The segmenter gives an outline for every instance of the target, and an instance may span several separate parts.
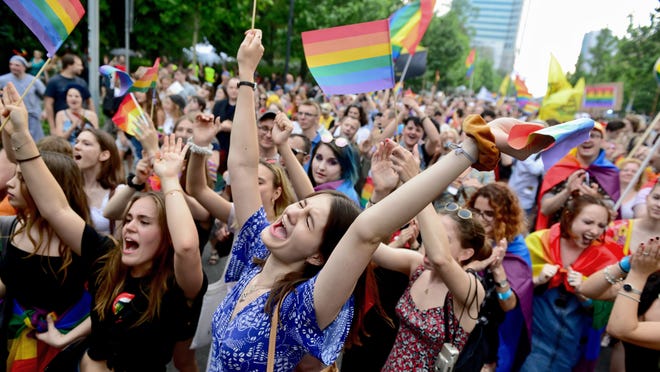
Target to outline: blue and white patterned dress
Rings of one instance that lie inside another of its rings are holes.
[[[246,221],[235,241],[225,281],[238,281],[215,312],[212,321],[212,332],[213,338],[209,371],[265,371],[267,363],[271,316],[263,311],[269,293],[265,293],[237,313],[233,320],[231,316],[240,295],[246,286],[261,269],[252,262],[252,257],[266,258],[270,253],[263,243],[260,234],[269,225],[262,207]],[[286,296],[280,308],[280,325],[277,332],[275,356],[275,371],[292,371],[304,355],[309,353],[326,364],[331,364],[338,357],[350,329],[353,313],[353,297],[346,302],[335,320],[323,330],[319,329],[314,308],[313,292],[316,276],[298,286]]]

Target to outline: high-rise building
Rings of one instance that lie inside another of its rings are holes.
[[[495,68],[503,72],[511,72],[515,61],[516,49],[516,44],[524,0],[467,0],[471,12],[468,17],[467,27],[474,31],[471,42],[473,47],[476,47],[480,55],[491,59]]]
[[[591,60],[593,60],[593,56],[590,50],[595,47],[598,43],[598,37],[601,32],[600,30],[597,31],[592,31],[584,35],[581,48],[580,55],[582,59],[582,70],[588,74],[592,72]]]

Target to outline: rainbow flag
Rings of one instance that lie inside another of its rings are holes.
[[[303,32],[302,39],[305,56],[309,69],[318,84],[326,95],[341,94],[354,94],[392,88],[394,84],[394,73],[390,42],[389,24],[387,20],[376,21]]]
[[[119,84],[120,96],[125,94],[133,86],[133,82],[129,74],[115,67],[108,65],[103,65],[99,67],[99,73],[106,76],[111,80],[114,74],[119,80]]]
[[[514,81],[514,85],[516,92],[516,100],[519,108],[523,109],[533,98],[531,94],[528,90],[524,81],[517,74]]]
[[[474,61],[475,63],[476,55],[476,49],[472,48],[465,60],[465,65],[467,69],[466,76],[466,78],[470,78],[474,70],[475,66]]]
[[[392,57],[396,60],[401,53],[402,49],[406,49],[411,56],[415,53],[416,47],[421,40],[433,16],[433,12],[435,5],[435,0],[414,0],[396,11],[389,17],[390,32],[392,47]]]
[[[46,49],[48,57],[53,57],[56,52],[76,26],[85,13],[84,8],[79,0],[4,0],[9,7],[33,33],[44,47]]]
[[[144,113],[131,92],[130,94],[126,95],[112,119],[118,128],[130,135],[135,136],[137,130],[136,119],[140,116],[144,117]]]
[[[153,66],[147,69],[143,76],[134,83],[130,90],[131,91],[147,92],[151,88],[155,88],[158,78],[158,74],[159,64],[160,60],[157,58]]]
[[[584,108],[613,108],[615,103],[616,91],[616,87],[612,85],[608,86],[586,86],[584,93],[585,95],[583,105]]]

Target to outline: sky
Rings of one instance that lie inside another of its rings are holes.
[[[650,25],[649,15],[659,4],[657,0],[524,0],[523,10],[518,38],[518,53],[514,67],[514,73],[518,73],[525,81],[530,93],[536,97],[545,95],[548,70],[551,52],[557,58],[564,72],[573,72],[579,55],[584,35],[588,32],[608,28],[618,37],[624,37],[630,20],[627,15],[632,14],[632,25]],[[440,0],[435,4],[439,13],[445,13],[449,8],[450,0]]]

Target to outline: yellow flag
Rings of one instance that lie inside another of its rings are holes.
[[[581,104],[585,85],[584,77],[580,79],[573,88],[568,83],[569,88],[561,90],[545,97],[541,106],[539,113],[539,119],[544,120],[552,118],[556,119],[561,122],[573,120]]]
[[[548,98],[553,94],[565,89],[570,89],[572,88],[565,76],[559,63],[555,57],[551,54],[550,64],[549,69],[547,91],[545,97]]]
[[[506,96],[508,89],[510,81],[510,76],[508,73],[503,79],[501,83],[498,91],[500,96]]]

